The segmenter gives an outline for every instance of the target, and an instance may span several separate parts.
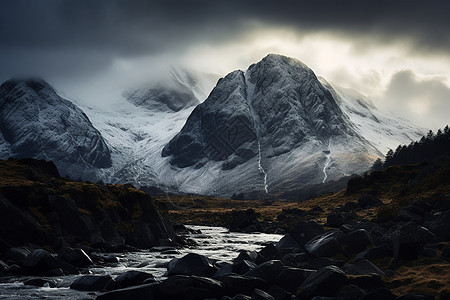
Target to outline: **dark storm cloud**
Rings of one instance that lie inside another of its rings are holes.
[[[222,40],[230,38],[246,29],[244,25],[250,20],[259,21],[263,24],[285,26],[304,31],[317,30],[329,30],[352,34],[371,35],[387,41],[398,38],[410,40],[421,46],[445,50],[450,46],[449,22],[448,13],[450,6],[448,1],[320,1],[181,1],[167,1],[73,0],[19,1],[1,1],[0,20],[0,31],[3,46],[20,47],[50,47],[74,48],[82,47],[107,50],[119,53],[128,54],[163,51],[182,44],[200,39]]]
[[[272,1],[189,1],[71,0],[8,0],[0,2],[0,64],[0,75],[6,73],[10,67],[19,70],[35,64],[34,69],[39,70],[43,62],[52,60],[57,52],[64,52],[67,66],[72,62],[73,69],[97,69],[107,66],[116,57],[135,57],[169,52],[174,54],[183,53],[187,47],[203,42],[211,44],[223,43],[243,39],[248,32],[256,26],[263,28],[285,27],[301,34],[318,31],[332,32],[353,38],[358,37],[363,41],[358,45],[363,48],[365,44],[399,42],[408,43],[414,51],[447,53],[450,43],[448,13],[450,6],[448,1],[339,1],[335,0],[301,1],[290,0]],[[46,68],[60,70],[60,63],[46,64]],[[25,63],[24,58],[32,62]]]

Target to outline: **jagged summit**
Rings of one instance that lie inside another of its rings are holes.
[[[63,175],[68,175],[74,178],[82,177],[88,168],[103,168],[111,166],[111,159],[108,147],[99,132],[95,129],[86,115],[71,102],[60,97],[51,85],[41,79],[13,79],[7,81],[0,86],[0,143],[2,147],[0,152],[1,158],[15,157],[20,158],[34,158],[54,161]]]
[[[182,130],[163,150],[163,156],[173,155],[171,163],[180,167],[202,164],[209,160],[226,161],[222,168],[228,169],[240,164],[257,155],[259,147],[264,149],[268,157],[274,157],[288,152],[312,138],[326,143],[331,136],[354,135],[351,127],[328,89],[320,83],[312,70],[298,60],[279,55],[270,54],[259,62],[250,66],[246,72],[239,70],[232,72],[220,80],[205,102],[195,109]],[[226,131],[234,128],[240,131],[239,138],[229,142],[223,134],[230,134]]]
[[[203,104],[173,110],[161,102],[138,102],[130,105],[130,100],[118,95],[111,107],[98,107],[79,103],[93,122],[95,129],[79,107],[60,97],[50,85],[42,80],[11,80],[0,86],[0,158],[17,157],[31,157],[54,161],[62,175],[94,181],[115,182],[129,182],[139,186],[159,186],[162,190],[225,196],[243,192],[257,191],[280,192],[312,184],[326,182],[351,174],[366,171],[374,161],[389,149],[419,139],[423,133],[410,122],[389,115],[370,104],[364,96],[326,82],[299,60],[270,53],[260,61],[243,70],[233,71],[219,80],[215,75],[183,69],[171,70],[165,87],[181,86],[191,96],[181,100],[181,107],[193,96]],[[157,86],[162,76],[156,81],[149,81],[141,92]],[[170,91],[160,90],[162,94],[175,95]]]
[[[310,72],[313,73],[313,72],[308,66],[298,59],[278,54],[270,53],[264,57],[260,62],[256,63],[250,65],[248,69],[252,68],[256,65],[261,65],[265,64],[265,65],[273,67],[282,65],[289,66],[301,67]]]
[[[379,157],[383,154],[374,146],[383,134],[374,134],[382,128],[389,128],[392,120],[383,119],[383,124],[372,112],[375,108],[363,105],[361,101],[347,98],[345,91],[337,91],[329,84],[318,79],[312,70],[299,60],[276,54],[269,54],[260,61],[250,66],[246,71],[236,70],[221,78],[206,100],[194,109],[183,128],[162,150],[161,155],[167,158],[172,168],[177,167],[178,172],[185,174],[182,188],[186,190],[207,190],[217,194],[241,191],[261,190],[270,191],[284,190],[305,185],[324,182],[367,170],[375,158]],[[363,115],[367,115],[369,127],[378,120],[379,123],[368,130],[360,124],[366,123]],[[364,111],[359,115],[355,115],[354,111],[360,109]],[[365,137],[365,132],[370,132],[369,136]]]

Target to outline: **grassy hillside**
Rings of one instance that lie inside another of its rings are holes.
[[[138,247],[150,247],[158,244],[161,239],[176,239],[175,235],[169,221],[163,218],[156,209],[153,199],[146,193],[137,189],[130,185],[104,185],[99,183],[75,182],[60,177],[54,163],[29,159],[18,160],[11,159],[6,161],[0,161],[0,202],[1,206],[0,231],[0,243],[3,247],[12,246],[21,246],[26,243],[33,243],[54,248],[81,243],[96,247],[107,247],[115,245],[126,244]]]

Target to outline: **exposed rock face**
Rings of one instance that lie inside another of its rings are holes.
[[[170,163],[180,168],[192,167],[194,169],[211,168],[211,162],[220,168],[224,175],[242,185],[247,184],[246,191],[253,185],[254,189],[273,190],[296,182],[309,183],[317,183],[367,168],[371,158],[380,153],[358,133],[348,117],[340,108],[329,87],[325,87],[317,78],[313,71],[298,60],[278,55],[271,54],[256,64],[250,66],[247,72],[236,70],[220,80],[205,102],[197,106],[191,114],[182,130],[162,150],[162,157],[170,156]],[[348,152],[356,153],[352,158],[348,156]],[[259,187],[254,185],[259,179]],[[332,167],[332,161],[336,161]]]
[[[312,70],[296,60],[278,55],[270,55],[257,64],[250,66],[247,72],[235,71],[220,80],[208,99],[194,111],[182,131],[163,149],[163,155],[173,155],[172,164],[182,167],[194,165],[203,159],[223,161],[234,153],[244,162],[256,155],[259,143],[270,150],[269,156],[276,156],[290,151],[310,137],[326,140],[332,135],[354,134],[345,121],[345,117],[330,93],[318,80]],[[237,134],[236,138],[230,142],[231,134]],[[211,151],[219,151],[217,155]],[[192,143],[185,143],[191,139]]]
[[[108,147],[99,131],[95,129],[84,112],[69,101],[62,98],[57,93],[48,83],[42,80],[9,80],[2,84],[0,88],[0,158],[4,159],[9,157],[45,159],[54,161],[62,175],[68,175],[75,179],[81,177],[89,170],[111,166],[111,159]]]

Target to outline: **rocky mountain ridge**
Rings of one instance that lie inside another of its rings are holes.
[[[100,132],[94,128],[86,114],[71,102],[59,96],[55,90],[46,82],[40,79],[20,80],[11,79],[0,86],[0,139],[1,147],[0,158],[5,159],[9,157],[46,159],[54,161],[63,176],[67,175],[73,178],[90,177],[89,172],[110,167],[112,163],[109,149]]]
[[[213,75],[172,69],[170,81],[155,94],[154,83],[141,90],[128,90],[134,97],[128,98],[126,93],[111,99],[111,106],[96,106],[94,101],[87,104],[76,100],[76,104],[90,117],[87,121],[77,122],[71,127],[82,136],[66,141],[70,131],[58,119],[66,109],[54,109],[54,114],[47,114],[46,121],[29,127],[21,114],[14,116],[14,123],[25,124],[15,135],[31,136],[28,156],[54,160],[63,175],[87,180],[117,183],[129,182],[137,186],[158,186],[161,190],[227,196],[237,193],[254,191],[275,193],[324,182],[367,170],[374,160],[399,144],[408,144],[423,134],[408,122],[385,114],[371,105],[360,95],[331,85],[298,60],[273,54],[243,71],[237,70],[220,79],[206,101],[194,107],[190,101],[201,102],[213,80]],[[34,119],[38,114],[37,103],[45,103],[47,98],[56,99],[57,93],[37,93],[32,89],[24,88],[21,95],[8,95],[26,103]],[[98,167],[80,154],[82,159],[72,159],[80,148],[94,156],[110,156],[110,163]],[[10,142],[0,135],[0,157],[24,157],[11,151]],[[86,132],[96,133],[91,137],[83,139]],[[175,86],[178,94],[169,89]],[[36,99],[35,103],[22,100]]]
[[[372,110],[360,100],[344,105],[343,97],[328,84],[323,84],[309,68],[298,60],[274,54],[270,54],[258,63],[250,66],[246,72],[239,70],[232,72],[219,81],[206,101],[195,108],[183,128],[162,150],[162,157],[169,157],[170,165],[183,169],[190,169],[196,174],[199,169],[217,178],[223,178],[227,186],[240,186],[245,185],[245,189],[273,191],[288,190],[297,186],[324,182],[367,170],[375,158],[382,156],[382,152],[368,139],[360,128],[373,114],[367,114]],[[410,142],[417,136],[409,127],[408,131]],[[217,183],[216,190],[223,190],[225,184]],[[358,110],[365,110],[357,115],[363,120],[354,117]],[[370,122],[381,122],[375,118]],[[356,109],[354,102],[361,107]]]

